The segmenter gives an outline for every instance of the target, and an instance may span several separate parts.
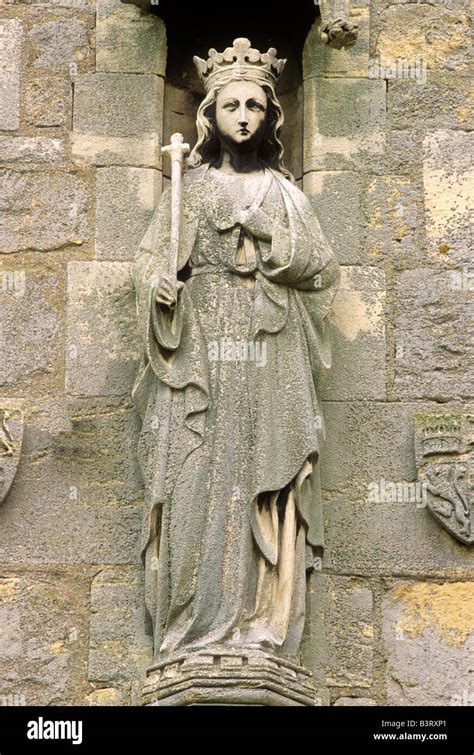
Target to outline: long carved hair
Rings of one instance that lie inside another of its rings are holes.
[[[216,122],[216,102],[218,94],[224,85],[217,85],[210,89],[198,108],[196,120],[198,139],[187,161],[187,165],[192,168],[198,167],[204,163],[216,164],[220,153],[220,142],[218,136]],[[283,111],[273,88],[269,83],[260,85],[267,95],[267,115],[264,135],[258,150],[258,156],[262,163],[281,172],[290,180],[294,181],[293,176],[283,163],[284,148],[279,137],[284,121]]]

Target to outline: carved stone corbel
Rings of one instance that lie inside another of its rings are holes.
[[[348,0],[321,0],[320,4],[321,18],[321,24],[319,28],[319,35],[322,43],[334,49],[339,49],[351,47],[356,43],[358,36],[358,24],[350,20],[350,4]]]

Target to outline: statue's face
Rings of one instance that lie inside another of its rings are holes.
[[[258,84],[248,81],[236,81],[228,84],[219,92],[216,102],[216,121],[218,133],[221,141],[242,150],[253,149],[257,148],[263,137],[267,112],[267,97],[265,92]]]

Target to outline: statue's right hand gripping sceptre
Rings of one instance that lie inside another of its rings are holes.
[[[182,194],[182,174],[184,155],[188,153],[190,149],[189,145],[184,143],[184,138],[182,134],[176,133],[171,136],[171,144],[162,148],[162,152],[170,155],[171,159],[171,223],[170,250],[168,274],[162,276],[156,292],[156,298],[159,303],[165,304],[171,308],[176,307],[179,283],[177,277],[178,271]]]

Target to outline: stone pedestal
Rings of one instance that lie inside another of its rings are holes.
[[[315,690],[310,672],[295,663],[258,650],[227,650],[206,648],[191,654],[171,657],[152,666],[147,673],[147,679],[143,691],[143,704],[149,706],[228,705],[313,706],[327,704],[324,692]]]

